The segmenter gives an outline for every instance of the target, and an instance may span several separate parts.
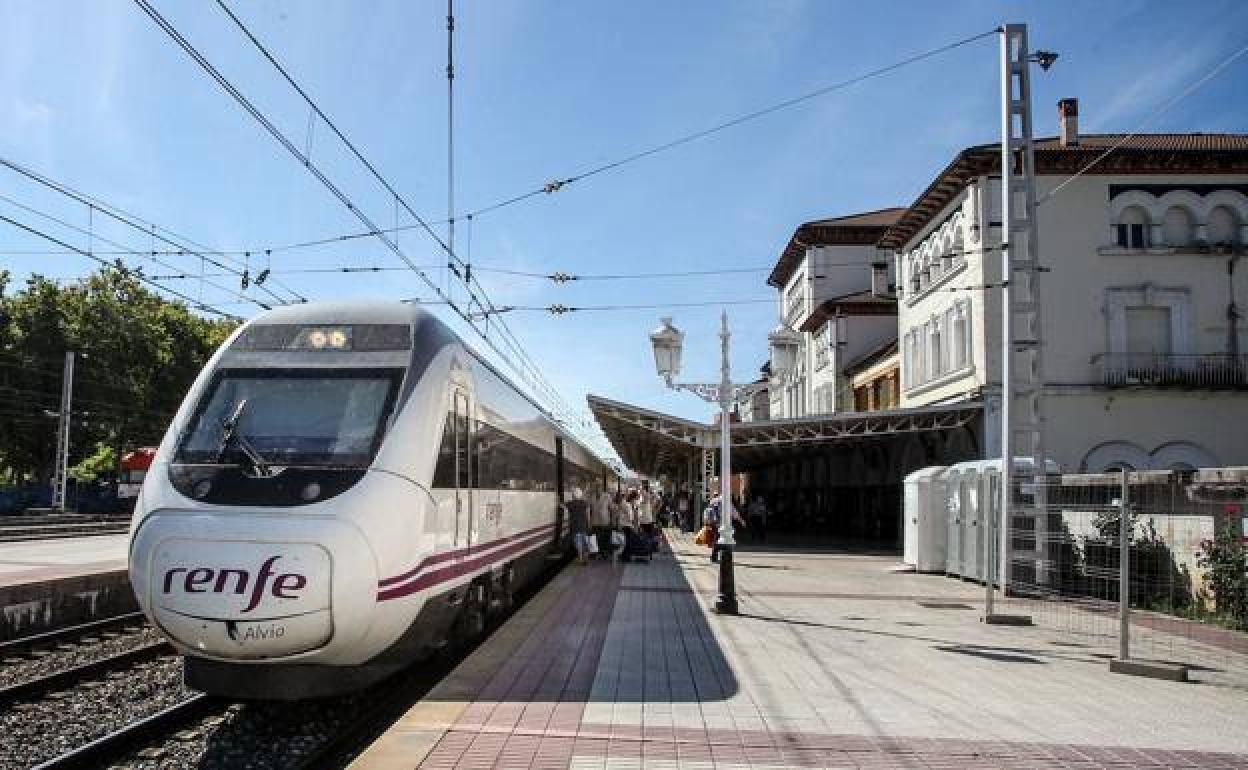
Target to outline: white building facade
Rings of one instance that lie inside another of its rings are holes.
[[[905,210],[895,208],[805,223],[795,231],[767,281],[777,292],[778,322],[801,335],[796,365],[783,380],[771,381],[769,414],[772,419],[795,418],[852,410],[852,390],[840,374],[845,364],[858,359],[895,337],[897,328],[893,311],[894,300],[887,297],[887,286],[872,286],[872,265],[882,263],[891,274],[889,254],[878,249],[876,243]],[[854,312],[855,308],[871,306],[872,311]],[[888,305],[888,312],[877,312],[881,303]]]
[[[1036,141],[1038,251],[1042,266],[1045,437],[1050,456],[1067,472],[1094,472],[1123,467],[1140,470],[1248,464],[1248,399],[1248,357],[1243,354],[1245,324],[1240,316],[1248,297],[1248,273],[1240,263],[1248,237],[1248,135],[1143,135],[1130,138],[1084,174],[1066,181],[1124,137],[1117,135],[1081,136],[1064,130],[1066,138]],[[999,456],[1001,285],[999,150],[995,144],[963,150],[888,232],[879,245],[894,252],[899,294],[897,317],[901,364],[901,406],[912,407],[977,399],[985,400],[984,455]]]

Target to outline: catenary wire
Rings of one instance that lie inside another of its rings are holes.
[[[115,268],[120,267],[139,280],[161,290],[179,298],[200,310],[218,315],[231,320],[242,321],[240,317],[218,309],[176,290],[150,280],[140,272],[123,264],[119,265],[98,257],[85,250],[79,249],[49,234],[4,215],[0,213],[0,220],[28,233],[40,237],[95,261],[102,265]]]
[[[167,269],[179,269],[179,268],[148,253],[137,249],[126,249],[125,245],[97,233],[92,233],[86,229],[60,218],[27,205],[0,193],[0,199],[13,206],[83,235],[87,235],[110,245],[119,250],[110,254],[134,256],[150,260]],[[265,309],[270,309],[270,305],[227,286],[205,280],[206,284]],[[153,281],[162,280],[154,276],[146,276]],[[95,255],[98,253],[92,250],[91,254]]]
[[[99,211],[119,222],[150,237],[154,237],[171,246],[183,248],[183,245],[147,227],[135,217],[109,204],[77,191],[70,187],[41,173],[9,159],[0,157],[0,164],[25,177],[78,202],[92,210]],[[230,268],[200,251],[193,249],[185,249],[189,255],[197,256],[220,269],[230,271]],[[264,286],[260,287],[277,301],[282,303],[286,301]],[[241,277],[241,272],[231,271]]]
[[[863,82],[998,34],[999,30],[994,28],[911,56],[892,63],[748,113],[709,127],[585,170],[563,179],[557,179],[531,190],[482,207],[471,212],[474,218],[543,194],[553,193],[569,185],[715,134],[725,130],[825,95]]]
[[[469,295],[468,306],[469,312],[474,301],[484,310],[492,311],[495,307],[479,281],[474,281],[468,266],[454,251],[453,246],[443,241],[428,224],[364,156],[270,52],[222,0],[217,0],[219,6],[259,51],[325,123],[370,173],[452,260],[447,267],[460,276]],[[568,406],[541,373],[535,362],[504,320],[499,319],[500,335],[530,373],[525,379],[539,389],[547,392],[547,397],[567,410]],[[143,9],[181,44],[201,65],[208,64],[170,24],[162,18],[146,0],[136,0]],[[477,331],[487,343],[506,359],[505,355],[494,346],[488,335]],[[475,329],[469,318],[452,303],[451,307]],[[474,282],[485,299],[476,296],[472,289]],[[380,229],[370,221],[364,221],[372,231]],[[461,275],[455,267],[455,263],[465,270]],[[229,82],[218,76],[224,88]],[[453,226],[453,214],[447,221]],[[236,91],[231,85],[227,90]]]
[[[482,207],[463,216],[470,219],[541,194],[553,192],[569,184],[713,134],[751,120],[853,85],[996,34],[999,30],[992,30],[933,49],[886,66],[741,116],[717,125],[579,173],[560,181],[548,183],[539,188]],[[333,244],[349,240],[373,237],[380,233],[391,234],[416,229],[427,230],[433,226],[447,224],[451,218],[435,220],[420,219],[417,223],[324,237],[274,246],[260,246],[250,249],[212,250],[212,254],[249,255],[267,254]],[[227,7],[226,12],[236,19]],[[239,24],[247,35],[246,28]]]
[[[447,305],[497,354],[511,366],[534,388],[542,390],[534,380],[544,380],[538,371],[536,379],[510,356],[503,352],[492,338],[474,323],[467,313],[447,297],[431,278],[422,270],[389,238],[380,232],[380,228],[317,166],[303,153],[244,95],[169,22],[146,0],[135,0],[136,4],[202,69],[296,159],[379,239],[391,251],[413,270],[437,296],[447,301]],[[445,244],[426,225],[425,230],[445,248]],[[402,201],[396,190],[393,197]],[[478,305],[487,306],[478,300]]]
[[[1175,106],[1214,78],[1238,59],[1248,52],[1248,45],[1245,45],[1221,61],[1210,70],[1187,86],[1184,90],[1159,106],[1145,117],[1138,125],[1087,164],[1065,179],[1037,201],[1037,207],[1055,196],[1064,188],[1097,165],[1111,154],[1122,147],[1126,142],[1135,137],[1145,128]]]

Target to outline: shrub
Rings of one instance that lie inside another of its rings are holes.
[[[1229,523],[1218,532],[1213,540],[1202,541],[1198,561],[1199,566],[1207,570],[1205,581],[1214,599],[1217,614],[1236,628],[1248,630],[1248,552],[1235,527]]]

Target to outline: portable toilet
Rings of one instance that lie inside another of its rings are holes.
[[[944,476],[947,466],[930,466],[915,471],[906,476],[903,482],[903,503],[905,520],[903,561],[919,572],[941,572],[945,570],[948,514]]]
[[[950,518],[948,530],[949,546],[946,573],[981,582],[989,578],[999,582],[998,548],[1000,507],[1000,473],[1002,464],[999,457],[987,460],[970,461],[950,466],[946,477],[949,488]],[[1016,459],[1017,470],[1030,470],[1033,461],[1028,456]],[[1059,473],[1059,466],[1050,460],[1046,465],[1049,473]],[[985,560],[989,563],[985,571]]]

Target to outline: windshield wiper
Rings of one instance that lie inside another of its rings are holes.
[[[239,423],[249,400],[245,398],[240,400],[229,418],[222,422],[223,433],[217,449],[216,463],[222,462],[231,444],[237,444],[242,453],[250,462],[257,476],[265,477],[269,475],[268,465],[260,454],[254,447],[238,430]]]

